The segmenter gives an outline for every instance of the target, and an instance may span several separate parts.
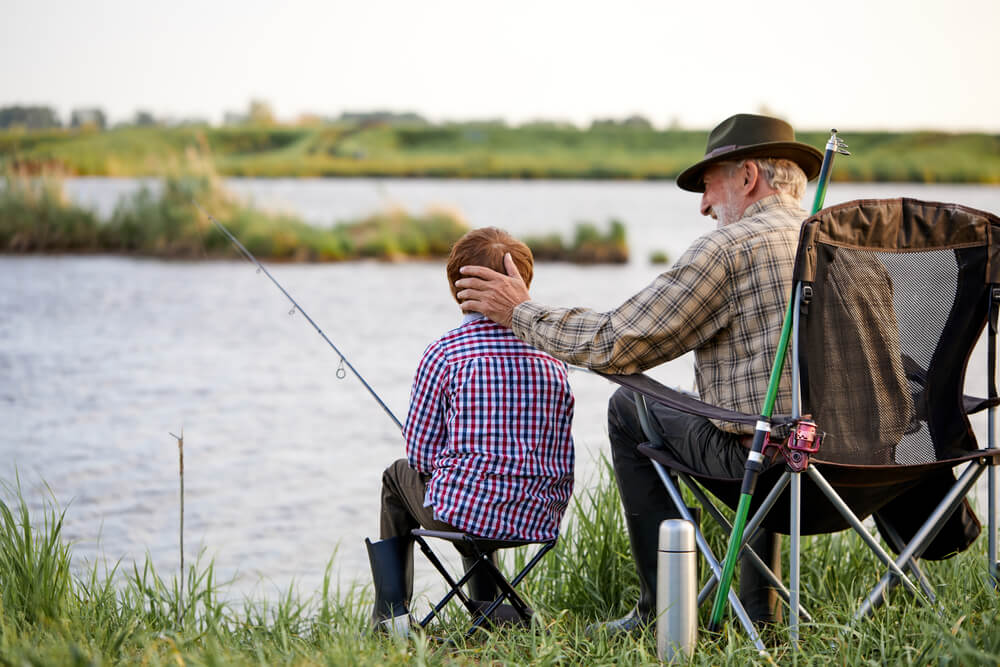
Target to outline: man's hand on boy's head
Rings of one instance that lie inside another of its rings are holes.
[[[530,299],[528,290],[509,252],[504,258],[506,275],[482,266],[462,266],[459,271],[467,277],[461,278],[454,284],[462,290],[456,294],[461,301],[460,306],[464,312],[478,312],[497,323],[510,328],[513,311],[516,306]]]

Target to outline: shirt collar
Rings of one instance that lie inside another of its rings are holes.
[[[777,193],[765,197],[755,202],[746,208],[740,219],[747,219],[758,215],[768,210],[776,208],[788,208],[801,210],[801,204],[794,198],[783,193]]]
[[[462,321],[462,325],[472,322],[480,320],[485,319],[484,315],[477,312],[470,312],[468,313],[464,313]]]

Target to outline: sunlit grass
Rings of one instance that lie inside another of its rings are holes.
[[[156,572],[150,561],[99,572],[96,567],[74,575],[70,567],[71,549],[61,537],[63,512],[50,500],[32,517],[18,485],[6,488],[0,510],[0,661],[4,664],[294,665],[513,664],[657,664],[653,631],[614,638],[585,632],[588,623],[626,613],[636,598],[636,585],[615,486],[606,463],[597,482],[577,495],[556,551],[548,556],[522,585],[536,615],[530,628],[481,632],[467,640],[462,636],[469,620],[455,604],[442,622],[403,641],[367,632],[371,595],[368,583],[333,590],[330,561],[321,589],[303,600],[290,589],[274,601],[226,602],[226,584],[215,579],[212,563],[199,560],[184,573],[185,596],[179,596],[179,578]],[[898,590],[869,618],[851,625],[852,610],[881,574],[861,541],[846,534],[812,538],[804,552],[803,600],[816,617],[802,628],[801,650],[794,654],[786,632],[779,628],[764,635],[772,659],[778,664],[931,664],[940,665],[995,664],[1000,658],[998,593],[986,576],[982,539],[970,550],[947,561],[925,564],[930,575],[937,582],[941,615]],[[702,632],[691,665],[767,664],[732,621],[718,637]],[[709,530],[709,541],[719,546],[725,542],[719,530]]]
[[[229,176],[278,177],[362,177],[670,179],[703,156],[707,131],[604,126],[588,129],[544,124],[512,128],[498,123],[458,123],[433,126],[335,125],[312,127],[230,127],[118,128],[102,132],[88,130],[0,131],[0,163],[37,165],[50,164],[77,175],[156,176],[191,149],[211,155],[220,173]],[[864,182],[919,182],[1000,183],[1000,137],[983,133],[909,132],[874,132],[841,128],[853,156],[836,162],[833,180]],[[798,139],[823,150],[828,132],[799,131]]]

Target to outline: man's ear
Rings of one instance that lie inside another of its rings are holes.
[[[748,160],[744,162],[742,173],[744,180],[742,188],[744,193],[747,194],[754,191],[760,177],[760,172],[756,163],[751,160]]]

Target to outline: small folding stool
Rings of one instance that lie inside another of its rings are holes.
[[[513,621],[523,624],[529,623],[533,612],[514,589],[556,544],[556,539],[541,542],[509,540],[494,540],[479,538],[465,533],[419,529],[413,529],[411,534],[431,564],[438,570],[450,587],[445,596],[437,603],[420,623],[421,628],[426,627],[453,597],[457,596],[475,620],[465,635],[470,636],[476,629],[490,623],[492,614],[506,601],[514,613]],[[426,542],[427,537],[445,540],[454,544],[465,557],[476,559],[457,582]],[[526,546],[533,544],[540,545],[534,555],[513,579],[508,580],[492,561],[491,554],[498,550]],[[485,572],[500,591],[496,598],[484,605],[481,601],[472,601],[462,588],[477,572]]]

